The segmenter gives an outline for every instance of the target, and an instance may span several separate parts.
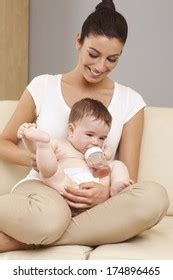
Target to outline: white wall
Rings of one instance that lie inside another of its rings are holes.
[[[173,48],[173,34],[172,30],[173,22],[173,18],[172,14],[173,8],[173,1],[169,0],[115,0],[117,10],[123,14],[127,19],[129,27],[129,33],[128,40],[118,66],[110,76],[114,79],[137,90],[144,98],[148,105],[173,107],[173,100],[172,83],[173,77],[172,70],[173,60],[172,56]],[[77,32],[80,32],[83,21],[90,12],[94,10],[95,6],[101,1],[98,0],[30,0],[30,49],[29,66],[30,80],[35,76],[44,73],[62,73],[71,69],[75,65],[77,58],[77,54],[75,48],[75,39]]]

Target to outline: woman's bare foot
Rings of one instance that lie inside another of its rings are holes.
[[[26,249],[27,245],[16,240],[1,232],[0,233],[0,253],[11,251]]]

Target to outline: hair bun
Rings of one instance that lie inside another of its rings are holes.
[[[115,6],[112,0],[102,0],[102,2],[101,2],[96,6],[95,10],[98,11],[106,8],[111,10],[115,12],[116,10]]]

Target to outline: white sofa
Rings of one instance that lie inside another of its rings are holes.
[[[170,206],[167,212],[167,214],[160,223],[151,229],[128,241],[117,244],[109,244],[100,246],[93,248],[86,246],[79,246],[75,245],[71,246],[57,246],[49,248],[36,250],[20,251],[9,252],[0,254],[0,260],[9,259],[35,259],[72,260],[76,259],[81,260],[89,259],[93,260],[104,259],[136,259],[140,260],[145,259],[173,259],[173,167],[172,163],[173,157],[173,108],[146,107],[145,112],[145,124],[141,152],[139,175],[138,181],[155,181],[161,183],[168,191],[170,202]],[[0,180],[1,178],[0,194],[4,194],[10,191],[11,187],[28,172],[27,168],[12,165],[6,162],[0,161]],[[16,107],[17,101],[0,101],[0,131],[2,130],[5,124]]]

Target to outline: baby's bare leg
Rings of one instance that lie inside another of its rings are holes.
[[[120,192],[123,189],[129,185],[130,183],[129,173],[127,168],[125,164],[123,162],[116,160],[110,164],[111,166],[111,196],[113,196]]]
[[[36,160],[39,172],[41,176],[42,177],[47,178],[51,177],[56,173],[58,165],[57,162],[56,156],[52,147],[50,143],[42,143],[38,142],[37,145],[36,156]]]
[[[58,165],[56,173],[51,177],[46,178],[44,177],[41,178],[44,183],[52,188],[56,190],[60,193],[63,192],[65,187],[69,186],[77,188],[79,188],[79,187],[69,176],[64,173],[63,169],[59,166]]]
[[[50,139],[49,134],[34,127],[30,127],[24,131],[24,134],[25,138],[36,145],[36,160],[38,169],[41,176],[47,178],[53,176],[57,170],[57,160],[52,146],[50,142]]]
[[[122,189],[129,185],[129,175],[127,167],[120,161],[116,160],[111,163],[110,164],[111,172],[109,176],[106,176],[100,179],[100,183],[106,186],[110,186],[111,189],[110,190],[111,196],[113,196],[120,192]]]

